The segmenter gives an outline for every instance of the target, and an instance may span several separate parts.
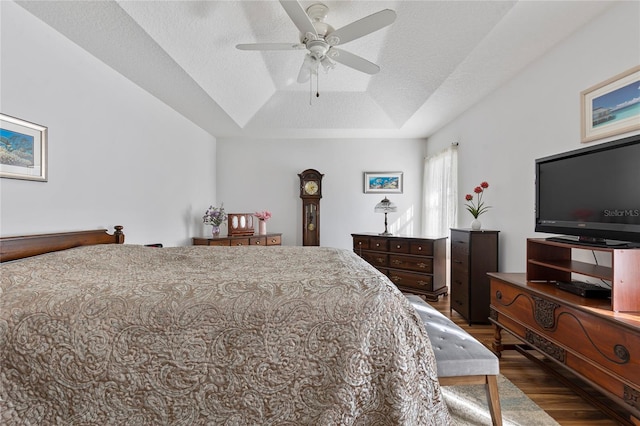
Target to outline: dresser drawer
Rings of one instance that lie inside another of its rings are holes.
[[[393,268],[397,268],[426,273],[433,273],[433,258],[414,256],[403,255],[389,254],[389,266]]]
[[[266,237],[266,245],[268,246],[277,245],[281,245],[281,235],[273,235],[275,236],[270,236]]]
[[[371,237],[369,241],[369,249],[371,250],[388,251],[389,249],[389,240],[385,238]]]
[[[212,246],[230,246],[230,240],[226,239],[214,240],[216,239],[209,239],[207,245]]]
[[[434,245],[433,241],[422,241],[420,242],[410,242],[409,247],[409,253],[415,255],[434,256]]]
[[[359,255],[365,260],[372,265],[376,267],[388,267],[388,255],[384,253],[380,253],[368,251],[364,251]]]
[[[451,274],[450,279],[452,284],[456,283],[462,286],[466,290],[468,290],[469,284],[469,270],[460,264],[453,264],[452,262],[451,269]]]
[[[468,293],[463,291],[455,291],[455,285],[452,285],[451,290],[451,294],[450,298],[451,308],[462,314],[465,318],[469,316],[470,311]]]
[[[354,251],[359,252],[358,250],[368,250],[369,248],[369,243],[370,239],[369,237],[355,236],[353,238],[353,245]]]
[[[230,245],[233,246],[246,246],[250,244],[250,239],[248,238],[235,238],[230,241]]]
[[[389,243],[389,252],[394,253],[409,253],[410,246],[410,242],[406,240],[391,240]]]
[[[433,278],[431,275],[415,273],[393,269],[388,269],[388,276],[395,285],[399,287],[412,288],[429,291],[433,291]]]
[[[249,238],[249,245],[259,245],[263,246],[267,244],[267,240],[265,236],[255,236]]]
[[[451,234],[451,258],[457,258],[468,257],[470,252],[470,248],[469,233],[452,231]]]

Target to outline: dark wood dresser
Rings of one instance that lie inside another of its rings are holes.
[[[447,294],[446,277],[446,237],[435,238],[404,236],[383,236],[373,233],[353,234],[353,251],[390,278],[390,279],[400,290],[425,296],[428,300],[437,300],[439,295]]]
[[[214,238],[205,238],[193,237],[193,245],[222,246],[232,246],[255,245],[268,246],[281,245],[281,233],[270,233],[263,235],[258,235],[258,234],[246,236],[225,236]]]
[[[451,307],[463,316],[470,323],[489,323],[490,287],[487,272],[498,272],[498,231],[489,230],[451,229],[451,286],[450,291]]]

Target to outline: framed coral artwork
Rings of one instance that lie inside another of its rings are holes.
[[[47,181],[47,127],[36,124],[6,115],[0,113],[0,177],[5,178],[21,179],[39,181]]]
[[[640,66],[637,66],[581,92],[581,142],[586,142],[618,135],[640,129]]]
[[[403,193],[403,172],[364,172],[364,193]]]

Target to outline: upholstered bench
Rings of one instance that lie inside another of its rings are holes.
[[[499,373],[499,360],[495,354],[444,315],[428,304],[423,299],[416,295],[405,295],[414,307],[424,323],[427,332],[436,358],[438,379],[442,386],[481,384],[485,386],[489,409],[493,425],[502,425],[501,409],[497,385],[497,377]]]

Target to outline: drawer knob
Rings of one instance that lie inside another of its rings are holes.
[[[401,265],[403,262],[399,260],[395,259],[391,262],[395,265]]]
[[[393,275],[395,276],[392,276],[390,277],[392,281],[396,282],[397,281],[401,281],[402,279],[401,277],[397,276]]]
[[[383,262],[384,264],[384,260],[386,259],[382,258],[377,258],[376,260],[377,262],[382,264]]]
[[[256,245],[260,245],[260,241],[256,241]]]
[[[418,249],[418,251],[422,251],[422,246],[419,246]]]
[[[376,243],[376,247],[380,247],[380,243]]]
[[[418,262],[417,266],[422,269],[424,269],[428,266],[427,265],[426,263],[421,263],[423,262],[419,263]]]
[[[401,245],[397,245],[396,248],[399,249],[401,248]]]

